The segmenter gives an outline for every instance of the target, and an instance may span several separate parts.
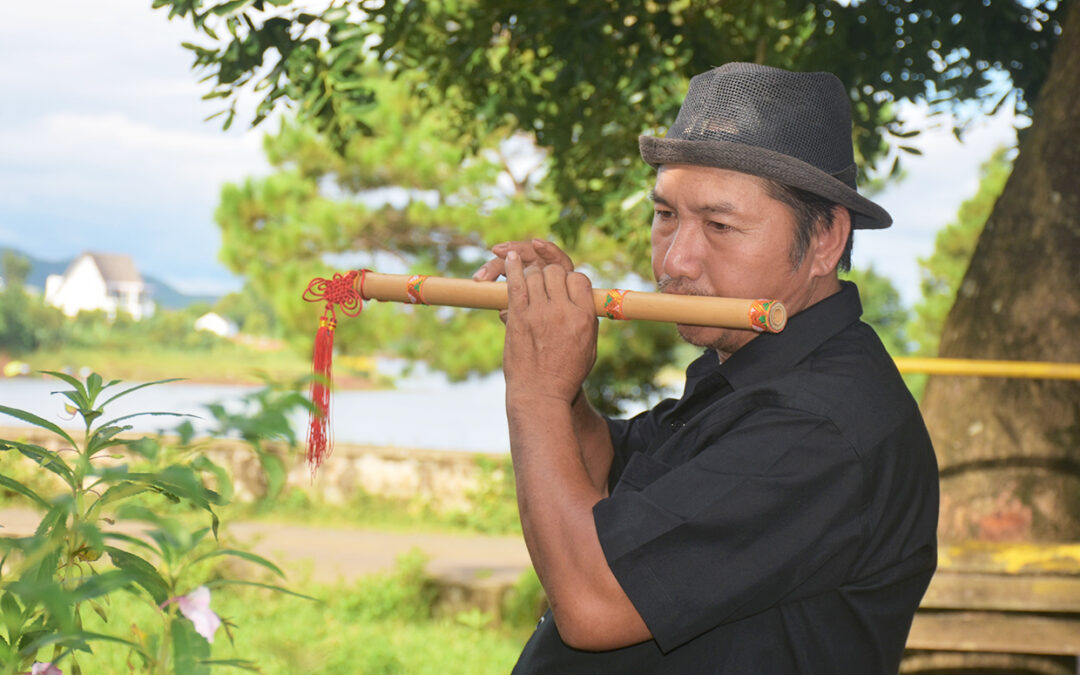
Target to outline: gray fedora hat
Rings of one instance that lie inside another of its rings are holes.
[[[854,161],[850,104],[845,88],[837,77],[829,73],[800,73],[749,63],[730,63],[693,77],[678,116],[664,138],[641,136],[639,142],[641,156],[649,165],[684,164],[718,167],[763,177],[822,196],[851,210],[854,228],[886,228],[893,222],[886,210],[856,192],[857,168]]]

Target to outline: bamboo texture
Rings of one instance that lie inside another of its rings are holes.
[[[786,324],[786,310],[780,301],[679,295],[612,289],[593,289],[596,315],[617,319],[662,321],[673,323],[772,332],[780,332]],[[356,290],[364,300],[376,300],[418,304],[484,309],[505,309],[509,306],[506,282],[478,281],[433,276],[388,274],[365,271],[356,280]]]

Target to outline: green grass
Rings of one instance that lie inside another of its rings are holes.
[[[76,371],[84,367],[126,381],[148,381],[173,377],[182,377],[205,382],[240,383],[260,383],[258,373],[263,372],[279,380],[295,380],[310,374],[311,366],[308,359],[290,350],[270,352],[259,351],[240,345],[225,342],[211,349],[202,350],[144,345],[132,345],[124,349],[112,348],[64,347],[58,350],[37,352],[23,357],[33,370],[59,370],[66,367]]]

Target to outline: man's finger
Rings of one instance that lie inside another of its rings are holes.
[[[544,282],[548,297],[555,301],[565,301],[568,299],[567,284],[566,286],[567,273],[565,269],[557,264],[548,264],[543,269],[543,274]]]
[[[540,264],[545,264],[545,260],[536,249],[533,241],[510,241],[499,243],[491,247],[491,251],[496,257],[488,261],[473,274],[472,279],[478,281],[494,281],[505,274],[505,258],[509,251],[513,250],[517,252],[524,266]],[[551,246],[557,251],[557,247]],[[552,255],[545,252],[545,255]]]
[[[516,251],[511,250],[507,254],[505,261],[505,272],[507,279],[508,303],[510,312],[519,311],[523,309],[528,305],[529,295],[525,282],[525,277],[520,257]]]
[[[576,305],[580,307],[595,311],[595,305],[592,290],[591,282],[588,277],[579,272],[575,272],[568,275],[565,283],[570,300]]]
[[[523,272],[530,302],[541,300],[549,297],[547,285],[543,269],[532,265],[526,266]]]
[[[476,281],[493,281],[497,280],[499,276],[505,274],[505,264],[503,258],[496,258],[489,261],[483,265],[473,274],[472,279]]]
[[[558,265],[568,272],[574,271],[574,265],[571,259],[563,250],[553,243],[549,241],[541,239],[532,239],[532,246],[538,257],[548,264],[554,264]]]

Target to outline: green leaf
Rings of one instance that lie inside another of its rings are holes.
[[[87,397],[91,403],[94,401],[103,389],[103,381],[100,375],[96,372],[90,374],[86,379],[86,385]]]
[[[266,475],[267,481],[267,497],[272,498],[279,495],[286,482],[286,471],[283,462],[278,456],[268,452],[258,451],[257,455],[261,465]]]
[[[129,388],[114,395],[105,401],[100,407],[105,407],[111,402],[138,390],[151,386],[183,380],[187,378],[169,378],[140,384]]]
[[[19,482],[0,473],[0,485],[25,496],[36,502],[40,506],[48,508],[52,505],[31,489],[25,486]]]
[[[127,570],[117,569],[91,576],[84,582],[74,589],[72,593],[74,601],[79,602],[106,595],[116,590],[129,586],[135,580],[135,574]]]
[[[49,635],[51,631],[41,630],[24,632],[16,644],[20,652],[21,651],[26,650],[28,646],[47,635]]]
[[[227,502],[231,501],[233,494],[233,485],[231,477],[228,471],[223,467],[215,463],[203,454],[191,461],[191,468],[201,471],[207,471],[211,473],[215,476],[218,490],[223,501]]]
[[[232,13],[236,10],[250,3],[250,0],[232,0],[216,6],[210,10],[217,16],[224,16]]]
[[[137,547],[140,547],[156,555],[161,554],[154,546],[143,539],[122,533],[114,532],[105,532],[103,535],[105,539],[122,541]]]
[[[16,642],[23,626],[23,613],[18,601],[10,592],[5,592],[0,598],[0,612],[2,612],[4,622],[8,633],[12,640]]]
[[[189,417],[202,419],[197,415],[186,413],[163,412],[159,411],[157,412],[144,412],[129,414],[107,421],[102,424],[102,428],[111,427],[117,423],[129,419],[144,416],[159,416],[182,417]]]
[[[209,588],[213,588],[221,586],[234,585],[251,586],[270,590],[288,595],[323,604],[323,601],[316,598],[293,591],[283,587],[257,582],[233,579],[217,579],[206,582],[204,585]]]
[[[209,552],[198,557],[193,560],[192,564],[208,559],[219,556],[231,556],[241,558],[255,563],[273,572],[281,578],[285,578],[285,574],[277,565],[257,554],[241,550],[233,549],[218,549]]]
[[[115,485],[109,487],[88,510],[88,515],[92,515],[108,504],[148,491],[149,487],[128,481],[124,481]]]
[[[39,371],[42,373],[55,377],[64,381],[71,385],[83,398],[83,403],[76,407],[89,407],[92,403],[82,382],[76,378],[68,374],[56,371]]]
[[[18,449],[20,453],[34,461],[44,468],[61,477],[70,487],[74,488],[74,476],[70,467],[55,452],[47,450],[37,445],[25,444],[13,441],[3,441]]]
[[[144,437],[138,439],[122,441],[122,444],[137,454],[147,459],[152,461],[157,458],[161,448],[160,442],[156,439],[152,437]]]
[[[123,444],[123,440],[119,440],[113,441],[116,435],[132,429],[132,426],[115,426],[107,424],[98,428],[91,436],[89,440],[85,451],[87,456],[93,457],[101,450]]]
[[[66,522],[67,517],[74,508],[74,501],[70,495],[65,495],[55,501],[49,511],[44,515],[39,523],[35,533],[39,536],[43,536],[48,533],[58,530],[66,531],[67,527]]]
[[[256,663],[248,660],[238,659],[207,659],[199,662],[202,664],[212,666],[216,665],[237,668],[254,672],[262,672]]]
[[[172,465],[157,473],[128,473],[128,480],[152,486],[164,494],[177,500],[185,499],[202,509],[210,510],[210,503],[220,503],[220,498],[218,494],[205,488],[194,472],[190,468],[177,465]]]
[[[91,641],[99,641],[112,642],[124,645],[141,655],[147,657],[151,656],[137,643],[111,635],[86,631],[74,631],[57,632],[36,640],[21,649],[25,652],[34,651],[50,645],[56,644],[84,651],[89,651],[87,643]]]
[[[210,673],[210,668],[202,664],[210,658],[210,645],[202,636],[195,632],[193,624],[185,619],[172,621],[172,641],[174,661],[174,671],[176,675],[201,675]]]
[[[75,441],[63,430],[53,423],[27,411],[6,406],[0,405],[0,413],[6,414],[52,432],[66,440],[73,448],[77,448]]]
[[[142,558],[127,551],[109,545],[106,550],[114,566],[121,570],[128,576],[130,580],[142,587],[153,599],[156,604],[160,605],[168,600],[169,588],[154,566]]]

